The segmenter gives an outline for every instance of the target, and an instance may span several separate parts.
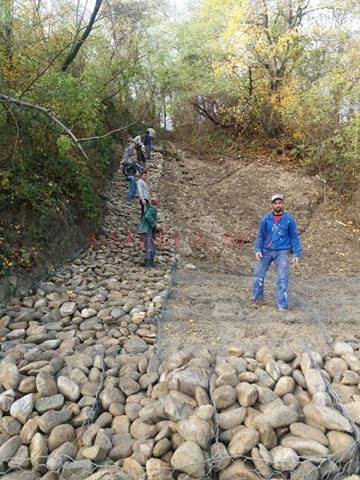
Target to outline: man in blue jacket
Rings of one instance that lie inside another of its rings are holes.
[[[150,161],[151,159],[151,154],[153,147],[153,138],[150,133],[150,129],[149,131],[148,129],[144,137],[144,143],[146,150],[146,157],[147,161]]]
[[[274,262],[277,270],[277,306],[279,310],[287,310],[288,306],[288,293],[289,253],[293,253],[293,263],[298,264],[302,252],[300,240],[295,221],[291,215],[284,211],[284,197],[280,194],[274,194],[271,199],[271,203],[273,211],[263,217],[260,223],[258,234],[255,242],[254,249],[258,262],[254,271],[253,300],[261,302],[263,298],[264,282],[266,273],[271,263]]]

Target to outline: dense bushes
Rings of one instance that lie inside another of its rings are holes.
[[[143,121],[153,124],[158,114],[155,99],[145,93],[153,79],[145,76],[142,61],[151,20],[146,7],[154,9],[157,0],[134,0],[120,5],[118,1],[80,3],[74,0],[63,2],[41,2],[4,0],[0,14],[0,94],[14,98],[18,103],[10,103],[0,96],[0,275],[8,266],[31,266],[37,262],[39,250],[56,250],[56,243],[61,251],[62,239],[56,238],[52,243],[51,228],[55,236],[59,225],[75,227],[66,236],[73,236],[76,244],[79,231],[98,227],[101,216],[101,191],[105,181],[120,158],[114,152],[115,143],[125,141],[127,135],[136,131],[125,130],[119,134],[103,136],[112,130],[129,124],[142,125]],[[22,101],[48,109],[66,128],[62,128],[44,112],[20,103]],[[69,129],[81,141],[77,144],[69,135]],[[64,61],[71,57],[71,62],[64,69]],[[85,156],[77,146],[82,145]]]

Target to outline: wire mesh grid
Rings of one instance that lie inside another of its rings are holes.
[[[205,387],[201,387],[202,401],[180,391],[184,404],[191,408],[182,407],[182,413],[178,413],[179,405],[175,403],[175,413],[160,409],[155,419],[169,422],[165,434],[160,430],[139,438],[137,453],[114,460],[109,457],[113,432],[105,430],[109,441],[98,445],[95,460],[78,454],[83,447],[83,435],[90,426],[95,425],[100,416],[107,410],[102,407],[100,397],[105,388],[110,369],[106,364],[103,351],[100,355],[100,375],[94,400],[82,424],[78,427],[75,439],[64,443],[50,453],[44,443],[23,445],[31,455],[27,456],[20,452],[19,436],[15,435],[10,439],[12,443],[5,448],[8,438],[3,438],[0,447],[0,476],[7,480],[30,480],[42,478],[46,480],[127,480],[136,479],[161,480],[170,479],[189,480],[197,478],[228,480],[232,479],[249,480],[263,479],[320,480],[342,480],[360,472],[359,459],[359,429],[330,380],[313,351],[313,345],[302,340],[302,349],[311,363],[307,366],[318,373],[324,382],[325,389],[321,390],[331,401],[332,408],[340,414],[351,427],[346,429],[348,445],[333,453],[323,445],[325,453],[321,455],[311,454],[305,450],[291,453],[284,447],[285,458],[273,458],[270,445],[266,446],[258,439],[242,453],[231,448],[235,436],[241,440],[243,430],[256,430],[249,424],[243,425],[244,419],[231,431],[222,427],[221,415],[227,410],[219,407],[217,395],[219,380],[217,365],[226,362],[229,343],[220,339],[214,348],[209,343],[202,344],[203,350],[188,354],[183,353],[183,361],[170,368],[168,363],[174,360],[163,346],[165,337],[169,335],[166,331],[166,326],[177,319],[172,302],[181,299],[180,288],[185,283],[188,287],[203,282],[198,275],[190,272],[179,275],[175,261],[171,268],[171,282],[163,299],[159,316],[145,321],[156,325],[156,338],[152,349],[158,360],[159,377],[143,390],[145,398],[155,400],[157,407],[161,406],[161,394],[152,395],[158,386],[164,386],[176,373],[186,372],[192,360],[206,359],[209,365],[201,368],[206,376]],[[323,314],[314,308],[310,308],[310,325],[315,326],[323,340],[332,348],[334,342],[327,329]],[[252,367],[238,373],[237,382],[249,384],[251,375],[240,381],[241,373],[254,374],[254,355],[247,357],[247,350],[251,350],[244,337],[240,344],[245,345],[243,356],[237,357]],[[191,421],[194,417],[198,419],[187,438],[174,437],[178,432],[178,422]],[[154,446],[165,438],[169,443],[162,455],[154,456]],[[208,299],[200,297],[195,293],[189,312],[194,304],[202,303],[202,308],[206,311]],[[280,446],[289,429],[286,425],[282,432],[278,427],[276,434]],[[206,430],[205,440],[200,441],[201,447],[192,439],[199,439],[200,426]],[[298,296],[294,299],[299,306],[304,306],[304,300]],[[175,392],[165,388],[164,398]],[[152,425],[157,422],[153,419],[147,421]],[[8,345],[2,353],[6,357]],[[124,353],[120,347],[116,355]],[[115,182],[112,188],[117,189],[119,185]],[[185,448],[190,441],[190,450]],[[146,410],[146,403],[141,407]]]

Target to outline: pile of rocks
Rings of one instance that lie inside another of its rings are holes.
[[[175,259],[175,251],[171,242],[160,250],[158,256],[159,268],[149,272],[141,267],[143,254],[140,248],[120,248],[116,243],[126,239],[138,224],[137,205],[127,205],[118,193],[126,194],[122,175],[117,174],[107,193],[108,213],[102,232],[109,239],[116,232],[116,241],[99,248],[91,247],[78,259],[45,282],[30,297],[13,300],[0,314],[0,334],[3,340],[0,367],[0,474],[4,480],[126,480],[146,478],[150,480],[216,478],[227,480],[289,479],[293,480],[342,479],[358,471],[357,425],[360,421],[360,351],[344,343],[335,343],[332,354],[324,357],[314,352],[297,354],[286,348],[278,349],[261,348],[257,351],[244,351],[239,347],[230,347],[225,356],[216,356],[206,349],[192,354],[179,352],[160,362],[156,348],[157,322],[171,282],[171,266]],[[150,181],[154,191],[161,177],[162,160],[160,155],[150,167]]]
[[[215,357],[205,349],[196,356],[179,352],[161,363],[154,351],[143,339],[130,335],[124,343],[122,353],[111,347],[91,345],[71,355],[51,355],[37,356],[34,347],[21,360],[10,353],[0,364],[0,383],[4,390],[0,397],[1,419],[0,460],[5,480],[17,478],[53,480],[60,479],[75,480],[103,478],[147,478],[151,480],[213,477],[218,474],[220,480],[242,479],[253,480],[264,478],[300,480],[326,478],[347,478],[341,472],[356,473],[358,466],[357,425],[360,421],[360,401],[358,383],[359,353],[345,343],[336,343],[333,354],[325,358],[314,353],[297,355],[286,349],[273,350],[262,348],[256,352],[244,352],[232,346],[227,356]],[[344,413],[335,407],[328,391],[337,393],[343,403]]]

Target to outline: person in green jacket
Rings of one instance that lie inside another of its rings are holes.
[[[154,263],[156,252],[156,245],[155,243],[156,233],[160,228],[157,222],[157,210],[158,202],[157,198],[153,196],[150,201],[150,203],[147,207],[144,214],[141,219],[138,231],[144,245],[145,251],[145,268],[150,268],[154,267]]]

